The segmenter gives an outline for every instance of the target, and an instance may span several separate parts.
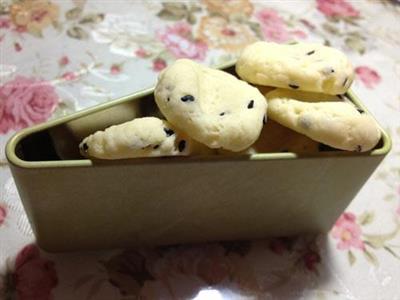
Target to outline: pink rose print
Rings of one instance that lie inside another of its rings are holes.
[[[146,51],[145,49],[141,48],[140,48],[136,50],[134,54],[136,54],[134,55],[140,58],[145,58],[150,56],[151,54]]]
[[[361,228],[356,222],[356,217],[353,213],[349,212],[344,212],[339,218],[336,222],[332,230],[332,237],[339,240],[337,246],[338,250],[349,250],[350,248],[354,248],[362,250],[365,250],[365,246],[363,241],[361,239]]]
[[[42,122],[48,119],[58,104],[59,98],[52,85],[45,81],[29,78],[22,76],[17,76],[16,78],[0,86],[0,133],[6,133],[11,130],[16,130]]]
[[[310,271],[316,271],[316,268],[317,264],[321,262],[321,258],[319,254],[319,253],[309,250],[311,251],[309,251],[303,255],[303,261],[306,268]]]
[[[317,9],[321,12],[327,17],[357,17],[360,15],[359,11],[354,8],[351,4],[344,0],[317,0]]]
[[[260,23],[263,34],[265,39],[275,42],[281,43],[285,42],[290,39],[290,35],[286,28],[284,21],[277,13],[277,12],[271,9],[264,9],[256,13],[256,17]]]
[[[118,64],[113,64],[110,68],[110,72],[112,75],[116,75],[120,73],[121,71],[121,66]]]
[[[1,17],[0,18],[0,28],[4,28],[6,29],[10,28],[11,22],[11,20],[7,18]]]
[[[27,31],[27,30],[26,26],[17,26],[13,29],[18,33],[26,33]]]
[[[28,245],[22,249],[16,257],[15,268],[15,273],[13,274],[15,287],[19,300],[45,300],[52,299],[52,289],[56,286],[58,281],[53,262],[47,259],[40,257],[40,252],[36,245]]]
[[[269,249],[273,252],[279,255],[283,255],[286,251],[290,251],[292,247],[294,240],[293,238],[283,237],[279,237],[281,238],[274,238],[270,239],[269,244]]]
[[[3,223],[4,224],[7,214],[6,208],[4,206],[0,205],[0,227]]]
[[[367,88],[372,89],[378,84],[380,83],[381,79],[380,75],[374,70],[366,66],[360,66],[355,68],[355,71],[358,77],[363,83]]]
[[[166,69],[167,64],[165,60],[160,58],[157,58],[153,60],[153,65],[152,69],[157,72],[158,72],[164,69],[165,67]]]
[[[66,72],[61,75],[62,78],[67,81],[73,81],[78,79],[78,74],[77,76],[74,72],[68,71],[70,72]]]
[[[284,242],[280,239],[274,239],[270,241],[269,246],[270,250],[279,255],[282,255],[286,250],[286,246]]]
[[[69,64],[70,61],[69,60],[68,56],[62,56],[59,60],[59,64],[62,68],[63,67]]]
[[[307,38],[307,34],[304,31],[300,30],[295,30],[291,31],[291,34],[295,37],[302,39],[306,39]]]
[[[306,33],[300,30],[288,31],[285,22],[278,14],[275,10],[269,9],[263,9],[258,11],[255,15],[261,26],[262,31],[265,39],[271,41],[279,43],[283,43],[294,37],[303,39],[307,37]]]
[[[160,40],[171,53],[177,58],[188,58],[198,60],[204,60],[208,48],[206,44],[200,41],[194,40],[192,36],[192,28],[188,23],[184,22],[178,22],[157,33],[157,36]]]

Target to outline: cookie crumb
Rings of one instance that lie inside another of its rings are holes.
[[[180,153],[181,152],[185,149],[186,145],[186,141],[185,140],[181,140],[178,145],[178,149]]]
[[[254,106],[254,100],[251,100],[248,105],[247,107],[248,109],[252,109]]]
[[[193,102],[195,100],[194,96],[190,95],[186,95],[182,97],[181,96],[181,101],[186,102],[188,101]]]

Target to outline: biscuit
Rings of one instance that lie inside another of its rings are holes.
[[[338,94],[342,94],[346,92],[354,80],[354,71],[352,65],[344,54],[339,50],[319,44],[311,43],[300,43],[287,45],[265,42],[257,42],[246,47],[240,56],[236,64],[236,71],[240,78],[250,83],[255,84],[278,87],[296,90],[309,91],[334,95]]]
[[[266,113],[267,105],[264,97],[256,88],[226,72],[205,67],[186,59],[179,59],[160,74],[155,90],[155,97],[157,105],[168,121],[185,132],[194,139],[214,149],[221,148],[237,152],[246,149],[257,140],[261,131]]]
[[[103,131],[99,131],[85,138],[79,145],[80,151],[83,156],[104,159],[118,159],[144,157],[173,156],[195,154],[201,153],[206,147],[194,141],[185,134],[171,125],[167,121],[152,117],[143,117],[121,124],[111,126]]]
[[[314,154],[319,152],[320,143],[317,142],[311,139],[306,136],[281,125],[273,120],[269,119],[267,123],[265,124],[258,140],[249,148],[237,154],[246,155],[261,153],[272,153],[291,152],[299,154]],[[220,151],[219,149],[218,154],[227,155],[234,155],[234,152],[226,151]]]
[[[270,92],[265,95],[268,102],[268,114],[269,118],[293,130],[303,134],[314,140],[335,148],[345,150],[362,152],[370,150],[377,144],[381,136],[381,132],[373,118],[361,110],[359,110],[351,103],[339,99],[335,101],[333,96],[321,95],[305,92],[296,92],[289,90],[279,89]],[[319,96],[322,102],[315,101]]]

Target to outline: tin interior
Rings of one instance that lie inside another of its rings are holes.
[[[134,118],[145,116],[156,116],[159,114],[153,98],[152,94],[124,103],[119,104],[96,113],[91,114],[48,128],[34,132],[21,139],[17,144],[15,150],[16,155],[22,160],[27,161],[48,161],[75,160],[86,159],[80,155],[78,146],[82,139],[98,130],[102,130],[112,125],[119,124],[133,119]],[[124,114],[117,114],[123,110]]]

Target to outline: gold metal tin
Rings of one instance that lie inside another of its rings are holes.
[[[320,152],[309,155],[301,155],[294,153],[262,153],[250,155],[152,158],[106,161],[83,159],[78,152],[78,143],[87,133],[143,115],[157,115],[151,88],[62,118],[22,130],[11,138],[6,148],[6,153],[20,196],[38,242],[42,248],[50,252],[198,242],[220,240],[248,239],[322,232],[327,232],[391,148],[390,137],[382,130],[382,140],[375,149],[367,153],[353,153],[342,151]],[[368,113],[365,108],[351,91],[346,96]]]

